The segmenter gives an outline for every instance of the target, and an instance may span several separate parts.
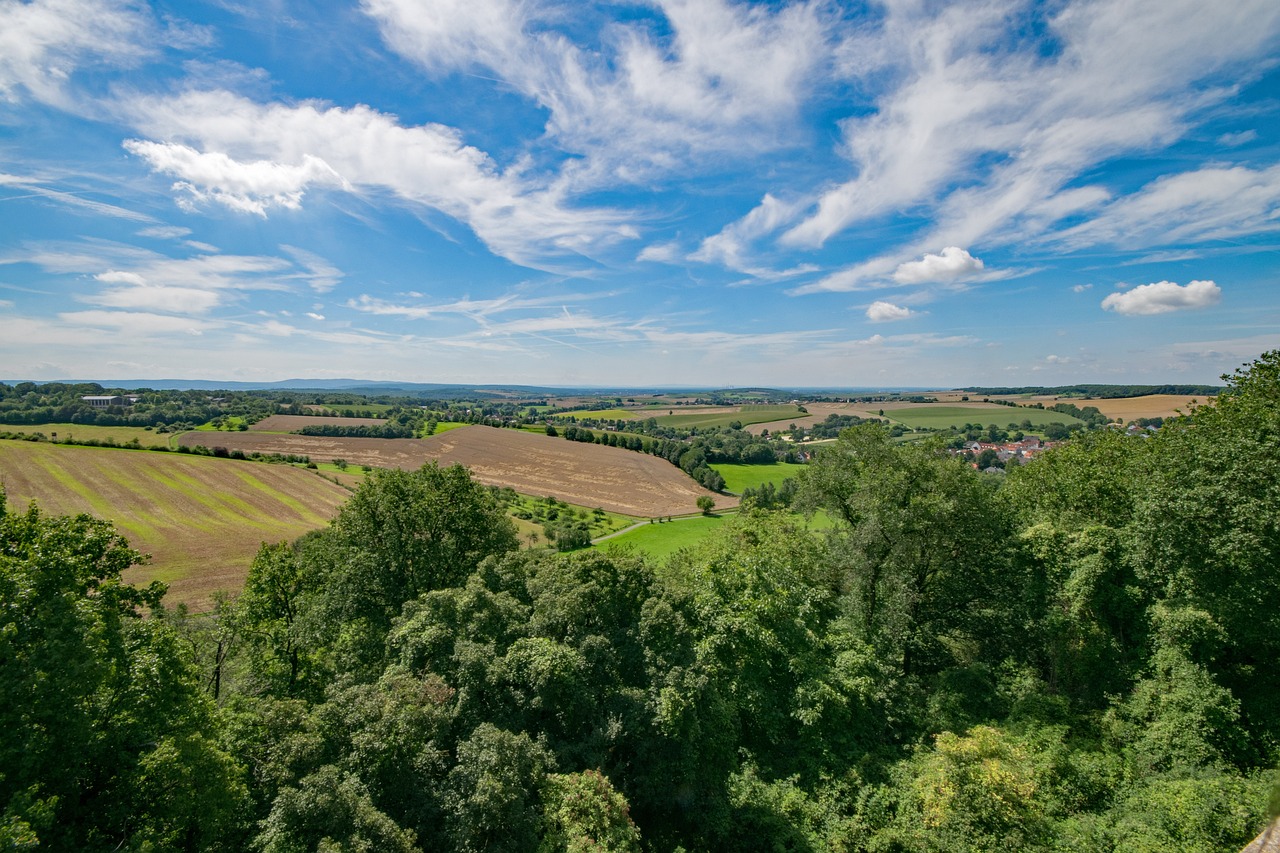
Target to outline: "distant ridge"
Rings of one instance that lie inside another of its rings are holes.
[[[0,379],[2,383],[11,386],[22,382],[100,385],[105,389],[173,391],[178,390],[225,391],[341,391],[374,395],[432,396],[442,398],[465,396],[564,396],[568,395],[613,396],[668,394],[755,393],[785,395],[799,392],[847,395],[854,394],[912,392],[928,390],[924,388],[889,387],[874,388],[796,387],[779,388],[736,386],[655,385],[651,386],[550,386],[508,384],[426,383],[342,378],[330,379],[293,378],[271,382],[257,382],[181,379],[60,379],[52,380]]]

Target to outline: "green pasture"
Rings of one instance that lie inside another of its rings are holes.
[[[621,535],[593,546],[605,551],[615,547],[631,547],[655,560],[662,560],[681,549],[695,546],[710,533],[725,523],[727,516],[711,515],[683,518],[663,523],[645,524]]]
[[[437,421],[433,435],[438,435],[444,432],[471,425],[469,423],[463,422]]]
[[[771,464],[755,464],[717,463],[710,466],[724,478],[727,491],[740,495],[747,488],[757,489],[768,481],[778,488],[785,479],[797,476],[806,466],[801,464],[779,462]]]
[[[557,417],[573,417],[580,420],[588,418],[592,419],[603,420],[633,419],[637,416],[634,409],[615,408],[605,409],[573,411],[557,413]]]
[[[142,447],[167,446],[171,433],[158,433],[144,427],[114,426],[102,426],[67,423],[53,423],[34,425],[18,425],[0,424],[0,432],[6,432],[26,434],[42,433],[51,441],[84,440],[111,441],[122,445],[136,439]]]
[[[759,423],[805,417],[805,414],[792,405],[774,405],[760,404],[741,406],[739,411],[734,411],[694,414],[671,414],[656,417],[657,422],[664,426],[689,429],[694,428],[726,427],[736,421],[744,426]]]
[[[959,428],[968,423],[986,426],[993,423],[1004,429],[1010,424],[1019,424],[1026,420],[1030,421],[1033,429],[1042,428],[1051,423],[1058,423],[1066,426],[1083,423],[1078,419],[1064,413],[1024,407],[1006,407],[986,406],[980,407],[946,406],[927,404],[916,407],[887,409],[884,416],[914,429],[930,429]]]

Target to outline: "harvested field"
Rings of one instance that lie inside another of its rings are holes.
[[[284,432],[291,432],[307,426],[328,425],[351,426],[381,426],[387,423],[386,419],[370,418],[354,418],[322,416],[276,415],[271,415],[249,426],[249,431]]]
[[[1166,395],[1148,395],[1132,398],[1092,399],[1069,400],[1079,407],[1093,406],[1110,418],[1122,418],[1127,422],[1136,418],[1172,417],[1180,412],[1185,415],[1191,411],[1193,401],[1203,405],[1213,399],[1202,396]]]
[[[314,461],[345,459],[349,464],[413,470],[434,459],[444,465],[458,463],[470,468],[475,479],[486,484],[510,487],[521,493],[539,496],[551,495],[571,503],[645,518],[695,512],[696,497],[711,494],[720,507],[735,506],[738,500],[704,490],[673,465],[657,457],[600,445],[575,442],[516,430],[469,426],[424,439],[337,438],[249,432],[218,435],[218,445],[250,452],[308,455]],[[179,440],[186,445],[206,443],[198,433],[188,433]]]
[[[309,531],[323,527],[350,495],[347,490],[301,468],[163,453],[0,441],[0,474],[11,509],[23,510],[33,498],[45,512],[56,515],[86,513],[111,521],[136,549],[153,556],[149,564],[128,570],[126,579],[137,584],[159,579],[169,584],[168,601],[201,610],[210,607],[214,591],[237,592],[261,543],[292,540]]]

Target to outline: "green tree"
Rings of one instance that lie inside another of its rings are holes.
[[[378,470],[364,480],[323,536],[310,541],[302,553],[307,570],[315,574],[309,623],[314,631],[334,645],[340,669],[373,671],[383,660],[385,636],[404,604],[427,592],[461,584],[485,557],[517,549],[519,542],[515,527],[486,488],[472,480],[468,471],[458,464],[444,469],[432,462],[417,471]]]
[[[714,499],[707,495],[703,495],[698,497],[695,503],[698,509],[704,514],[710,514],[715,507],[715,503]]]
[[[196,850],[236,849],[239,845],[239,808],[246,797],[238,766],[218,745],[212,708],[191,663],[190,652],[166,619],[157,618],[163,585],[139,589],[121,582],[121,572],[142,559],[107,523],[87,517],[45,518],[33,504],[24,514],[10,513],[0,492],[0,775],[0,796],[7,822],[50,849],[102,850],[149,845]]]

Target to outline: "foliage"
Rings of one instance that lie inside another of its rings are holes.
[[[370,473],[328,530],[260,549],[242,596],[199,621],[160,609],[161,588],[133,589],[119,575],[139,558],[104,522],[0,511],[0,844],[86,850],[532,850],[1129,851],[1238,849],[1261,828],[1280,747],[1279,660],[1280,354],[1270,353],[1228,379],[1228,393],[1142,439],[1109,432],[1081,436],[998,479],[977,473],[938,443],[899,444],[881,423],[845,429],[799,476],[793,503],[831,520],[822,532],[756,498],[734,518],[645,525],[643,531],[714,528],[658,565],[630,550],[519,551],[504,509],[528,500],[478,486],[462,468]],[[698,471],[720,450],[719,433],[649,445]],[[585,514],[550,498],[538,501],[540,523],[586,526]],[[500,420],[502,410],[476,407],[456,415]]]

